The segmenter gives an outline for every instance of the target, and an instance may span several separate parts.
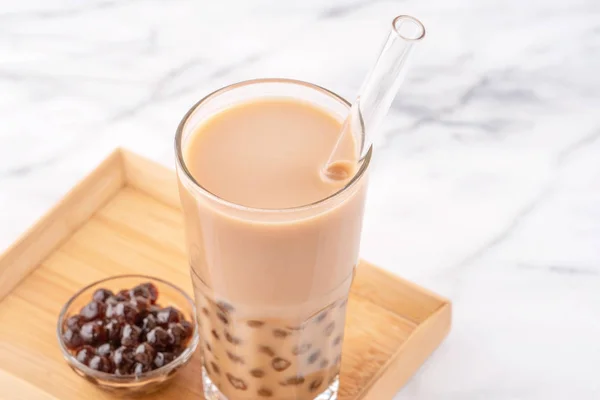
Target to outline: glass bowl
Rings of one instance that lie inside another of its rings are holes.
[[[71,368],[78,374],[99,387],[115,394],[132,395],[141,395],[153,392],[161,388],[184,366],[189,362],[197,347],[199,340],[199,332],[194,301],[184,292],[179,288],[161,279],[142,275],[120,275],[98,281],[85,287],[73,295],[63,307],[60,313],[57,326],[57,334],[60,348],[65,359]],[[180,355],[171,362],[157,369],[140,374],[123,376],[98,371],[90,368],[77,360],[75,356],[64,344],[63,337],[66,322],[69,317],[79,313],[80,309],[92,300],[93,293],[100,288],[108,289],[116,293],[122,289],[129,289],[146,282],[152,282],[158,289],[159,293],[157,303],[163,307],[172,306],[180,310],[185,317],[194,327],[193,334],[186,347]]]

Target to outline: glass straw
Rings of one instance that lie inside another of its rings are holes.
[[[347,164],[349,160],[344,160],[338,152],[339,143],[343,142],[344,135],[352,134],[364,141],[359,143],[361,151],[359,161],[365,156],[373,144],[375,139],[380,133],[380,125],[387,114],[394,98],[405,76],[413,46],[425,37],[425,28],[421,22],[412,16],[400,15],[393,20],[391,31],[375,64],[363,83],[357,97],[345,122],[339,138],[323,171],[326,177],[334,179],[346,178],[339,175],[340,168],[335,166],[341,163]]]

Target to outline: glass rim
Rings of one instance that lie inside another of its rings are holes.
[[[392,29],[395,34],[399,37],[407,41],[415,42],[420,40],[424,38],[426,34],[426,30],[422,22],[418,19],[409,15],[397,15],[392,22]],[[413,23],[418,29],[415,36],[408,36],[402,33],[399,28],[399,22],[409,21]]]
[[[332,200],[340,196],[348,190],[355,186],[367,170],[371,160],[373,147],[371,145],[367,152],[363,157],[359,159],[360,164],[360,168],[348,183],[335,192],[326,197],[310,203],[298,206],[282,208],[263,208],[246,206],[225,199],[213,193],[201,185],[192,175],[185,162],[183,155],[183,147],[182,143],[184,127],[193,113],[206,102],[222,94],[242,87],[264,83],[278,83],[301,86],[318,91],[330,97],[351,109],[352,105],[347,100],[335,93],[318,85],[299,80],[284,78],[259,78],[257,79],[245,80],[225,86],[210,93],[194,104],[186,113],[180,122],[177,128],[175,138],[175,145],[176,163],[179,170],[183,173],[185,180],[204,195],[217,202],[228,207],[243,211],[272,214],[288,212],[304,211],[319,206]],[[359,153],[363,153],[361,148]]]

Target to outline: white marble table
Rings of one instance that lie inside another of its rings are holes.
[[[227,83],[255,77],[280,76],[312,81],[352,98],[378,50],[392,15],[405,12],[421,18],[428,28],[428,37],[384,127],[387,137],[377,153],[364,229],[363,253],[366,258],[450,297],[455,303],[454,327],[450,337],[395,399],[427,400],[600,399],[600,328],[600,3],[596,0],[499,1],[271,0],[0,0],[0,249],[8,245],[113,148],[121,145],[172,166],[172,139],[177,123],[189,106],[202,96]]]

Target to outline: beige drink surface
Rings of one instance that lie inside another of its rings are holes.
[[[204,357],[205,388],[214,384],[229,400],[270,398],[280,400],[309,400],[336,385],[340,365],[347,297],[358,256],[366,184],[362,179],[338,195],[313,207],[274,214],[232,207],[182,185],[181,196],[185,216],[186,230]],[[321,171],[338,139],[343,123],[328,112],[306,102],[287,99],[266,99],[240,104],[215,114],[196,127],[184,147],[184,160],[193,177],[202,187],[220,198],[236,204],[263,209],[283,209],[315,203],[339,191],[349,180],[329,180],[322,177]],[[338,148],[347,160],[356,160],[356,146],[349,134]]]
[[[306,205],[327,197],[341,188],[347,181],[334,181],[323,179],[320,173],[336,143],[342,127],[341,122],[330,114],[306,102],[290,100],[273,99],[250,102],[233,107],[212,117],[197,129],[186,148],[186,163],[192,175],[206,189],[217,196],[234,203],[256,208],[286,208]],[[341,154],[348,160],[356,160],[355,143],[349,135],[345,135],[346,140],[340,145]]]

